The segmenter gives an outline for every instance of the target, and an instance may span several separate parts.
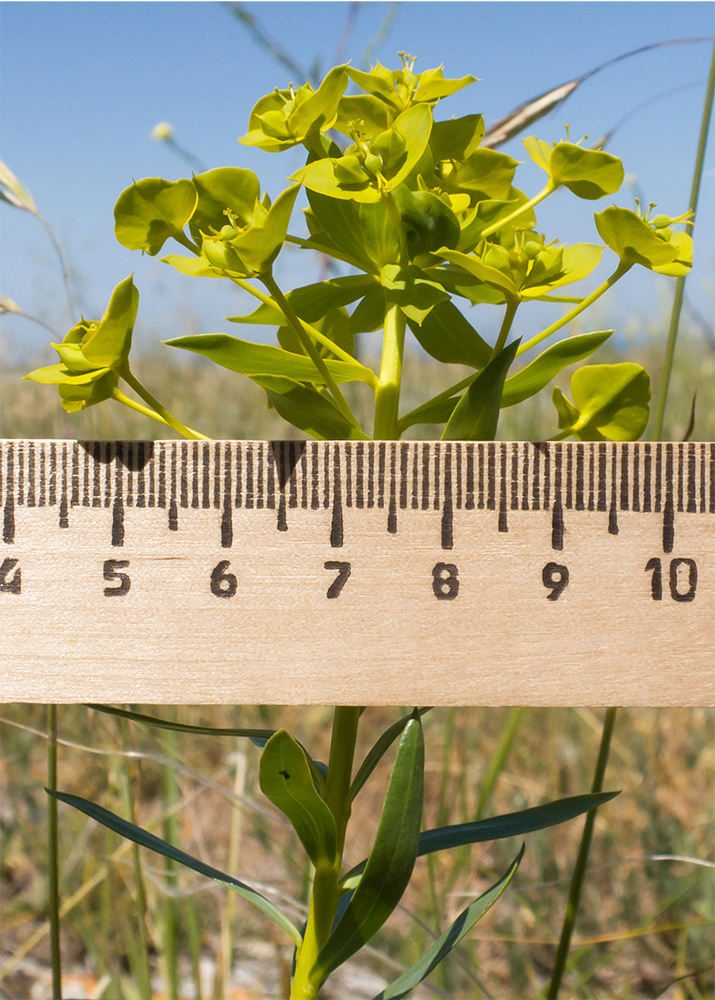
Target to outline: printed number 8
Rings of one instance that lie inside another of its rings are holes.
[[[455,564],[437,563],[433,570],[433,590],[435,597],[439,600],[452,600],[457,597],[459,590],[458,570]]]

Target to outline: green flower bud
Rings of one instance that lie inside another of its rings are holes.
[[[375,176],[381,172],[383,166],[381,157],[377,154],[371,153],[366,156],[364,163],[364,168],[373,176]]]
[[[209,238],[204,238],[202,245],[202,255],[210,265],[220,269],[245,275],[248,270],[234,250],[222,241]]]

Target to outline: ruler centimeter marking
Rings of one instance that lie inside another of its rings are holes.
[[[336,703],[353,704],[714,704],[715,454],[714,443],[118,441],[0,440],[0,620],[0,700],[41,701]]]
[[[452,549],[454,510],[495,510],[499,532],[509,532],[509,511],[552,511],[552,548],[562,550],[567,511],[607,512],[607,532],[618,535],[619,512],[662,513],[663,552],[673,550],[675,514],[715,513],[715,443],[610,444],[604,443],[297,442],[171,442],[133,441],[129,442],[19,441],[0,441],[0,494],[3,504],[3,543],[15,542],[15,507],[58,506],[58,527],[68,528],[73,507],[111,508],[111,545],[124,546],[126,507],[166,509],[168,529],[177,531],[181,510],[211,508],[222,512],[219,528],[222,547],[233,547],[233,510],[267,508],[276,511],[276,529],[289,530],[289,510],[331,508],[330,546],[340,548],[344,543],[343,508],[386,510],[385,531],[397,533],[400,510],[441,510],[441,548]]]

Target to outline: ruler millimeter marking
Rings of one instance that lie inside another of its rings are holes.
[[[213,442],[146,442],[2,441],[0,447],[2,542],[0,549],[0,617],[7,622],[0,648],[3,700],[137,700],[194,701],[595,704],[707,704],[715,698],[712,675],[713,521],[715,510],[715,443]],[[183,640],[165,634],[183,620]],[[667,692],[657,688],[665,670]],[[77,614],[84,607],[94,627]]]

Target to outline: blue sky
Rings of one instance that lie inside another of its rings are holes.
[[[118,195],[135,177],[186,177],[191,171],[168,147],[150,140],[150,131],[159,120],[173,123],[177,140],[210,167],[233,164],[253,168],[273,197],[286,185],[285,178],[300,165],[300,150],[276,156],[239,146],[236,138],[245,132],[250,109],[260,96],[292,79],[221,4],[212,2],[5,2],[1,8],[2,155],[56,229],[70,261],[77,304],[88,318],[100,317],[113,287],[132,271],[142,294],[138,331],[144,343],[187,332],[187,325],[198,332],[235,331],[222,317],[244,309],[240,293],[217,282],[182,278],[154,259],[124,250],[114,240],[112,209]],[[444,104],[443,117],[481,111],[489,125],[524,101],[631,49],[668,39],[713,35],[713,5],[708,2],[401,2],[397,7],[393,26],[371,55],[390,67],[398,64],[397,49],[418,55],[418,71],[444,63],[446,75],[482,78]],[[680,87],[637,111],[617,132],[608,150],[620,156],[646,201],[658,201],[659,210],[675,215],[686,209],[710,55],[708,43],[666,47],[619,63],[584,83],[568,102],[529,130],[550,141],[563,137],[563,124],[570,123],[572,140],[588,133],[593,141],[644,102]],[[0,203],[1,291],[63,334],[71,323],[55,259],[44,231],[30,215]],[[337,54],[351,4],[344,2],[260,2],[245,5],[298,64],[310,66],[318,57],[325,72]],[[598,239],[591,215],[613,201],[632,208],[634,187],[627,185],[613,198],[586,204],[561,191],[539,211],[539,228],[565,242]],[[696,233],[696,263],[687,291],[702,313],[712,310],[713,218],[713,163],[710,151]],[[600,318],[624,325],[626,314],[657,316],[673,286],[642,271],[618,290]],[[50,357],[47,333],[20,317],[0,319],[5,359]],[[342,56],[358,66],[392,5],[376,2],[359,4],[353,30]],[[297,251],[281,260],[278,274],[287,288],[315,279],[311,264]],[[532,194],[542,186],[543,174],[530,163],[517,172],[517,184]],[[519,159],[527,159],[518,138],[502,149]],[[291,230],[298,232],[302,223],[297,213]]]

